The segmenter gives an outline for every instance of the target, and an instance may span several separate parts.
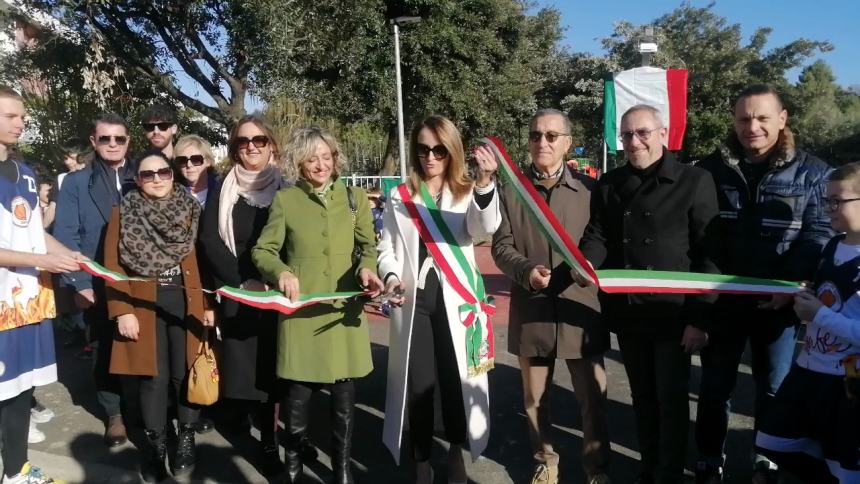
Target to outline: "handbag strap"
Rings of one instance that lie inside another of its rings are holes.
[[[209,327],[204,327],[197,353],[198,356],[206,353],[209,348]]]

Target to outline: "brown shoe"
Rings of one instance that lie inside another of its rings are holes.
[[[104,441],[107,446],[113,448],[125,444],[127,440],[126,428],[121,415],[118,415],[109,417],[109,420],[105,430]]]

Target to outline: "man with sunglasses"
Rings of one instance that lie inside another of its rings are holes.
[[[124,193],[134,187],[135,166],[127,159],[130,138],[126,121],[116,113],[101,114],[94,122],[90,140],[95,153],[92,162],[87,166],[66,176],[58,197],[54,236],[66,246],[98,262],[103,262],[103,244],[106,226],[113,206],[118,205]],[[76,271],[61,276],[60,283],[74,291],[75,304],[84,311],[84,318],[89,327],[95,353],[94,377],[98,393],[97,397],[107,416],[104,440],[109,447],[120,446],[128,440],[121,412],[121,389],[118,377],[108,373],[115,323],[108,320],[103,281],[83,271]]]
[[[714,273],[718,270],[710,257],[718,238],[714,232],[718,222],[717,196],[712,178],[704,170],[679,163],[665,147],[667,132],[660,112],[652,106],[640,105],[631,108],[621,117],[620,130],[627,164],[606,173],[599,181],[591,199],[591,219],[580,244],[581,251],[596,269],[623,269]],[[638,484],[676,484],[682,482],[686,458],[689,411],[688,383],[691,355],[707,344],[708,313],[715,299],[714,295],[654,294],[612,294],[600,293],[602,316],[617,336],[631,390],[640,450],[642,458]]]
[[[812,280],[821,251],[833,234],[822,198],[825,194],[826,180],[832,170],[825,162],[795,147],[793,133],[787,125],[788,116],[778,92],[769,85],[752,85],[740,94],[734,106],[734,128],[725,144],[698,165],[710,173],[719,189],[719,207],[724,236],[718,261],[721,271],[728,274],[799,281]],[[702,375],[696,433],[698,451],[697,482],[707,484],[721,482],[731,397],[737,380],[738,366],[748,341],[752,352],[752,375],[756,386],[755,415],[757,424],[792,365],[799,323],[791,306],[792,296],[759,297],[722,294],[716,306],[720,323],[712,329],[710,345],[702,353]],[[775,466],[763,456],[755,456],[753,482],[757,484],[775,483],[778,478]]]
[[[557,359],[564,360],[570,372],[573,388],[582,413],[583,429],[583,464],[588,484],[607,484],[609,480],[606,474],[610,451],[606,417],[606,376],[603,356],[609,345],[609,334],[601,320],[596,287],[583,288],[574,283],[570,267],[554,252],[509,185],[502,189],[502,223],[494,235],[492,252],[496,265],[512,280],[510,318],[508,329],[508,351],[519,357],[526,413],[535,466],[531,484],[557,484],[559,477],[559,455],[551,443],[550,388]],[[555,109],[542,109],[535,113],[530,123],[529,148],[532,163],[526,170],[526,175],[574,240],[578,242],[588,222],[591,193],[595,181],[566,167],[564,160],[572,144],[569,120],[565,114]]]
[[[148,141],[151,148],[160,150],[170,159],[174,159],[174,138],[178,131],[176,110],[171,107],[161,104],[154,104],[146,109],[141,116],[142,126],[145,136]]]

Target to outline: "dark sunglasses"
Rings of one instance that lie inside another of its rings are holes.
[[[568,134],[558,133],[549,131],[551,132],[530,131],[528,135],[528,141],[538,143],[544,136],[549,144],[554,143],[559,137],[566,136],[571,136]]]
[[[257,148],[263,148],[267,146],[269,142],[269,138],[263,135],[259,135],[251,138],[243,137],[237,137],[234,141],[238,149],[247,149],[251,142]]]
[[[157,123],[144,123],[142,124],[144,131],[148,132],[152,132],[156,127],[162,132],[167,131],[170,127],[174,125],[174,123],[168,122],[159,122]]]
[[[116,136],[102,135],[97,138],[97,143],[101,145],[107,145],[111,144],[111,141],[118,145],[125,145],[128,140],[128,136]]]
[[[173,180],[173,170],[169,167],[165,167],[157,170],[143,170],[138,172],[137,175],[138,180],[142,183],[149,183],[154,181],[157,175],[159,180],[165,181],[166,180]]]
[[[193,155],[189,156],[177,156],[174,158],[174,162],[179,168],[187,166],[188,162],[190,161],[192,166],[200,166],[205,163],[205,159],[203,155]]]
[[[448,149],[443,145],[437,145],[433,147],[428,146],[423,144],[418,144],[416,149],[418,157],[424,158],[428,158],[431,151],[435,159],[441,159],[447,157],[449,153]]]

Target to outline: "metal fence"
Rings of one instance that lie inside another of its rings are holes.
[[[381,176],[359,175],[354,174],[350,175],[346,175],[343,179],[348,186],[355,186],[363,188],[367,190],[374,189],[378,189],[382,191],[385,187],[398,182],[400,178],[399,176]]]

